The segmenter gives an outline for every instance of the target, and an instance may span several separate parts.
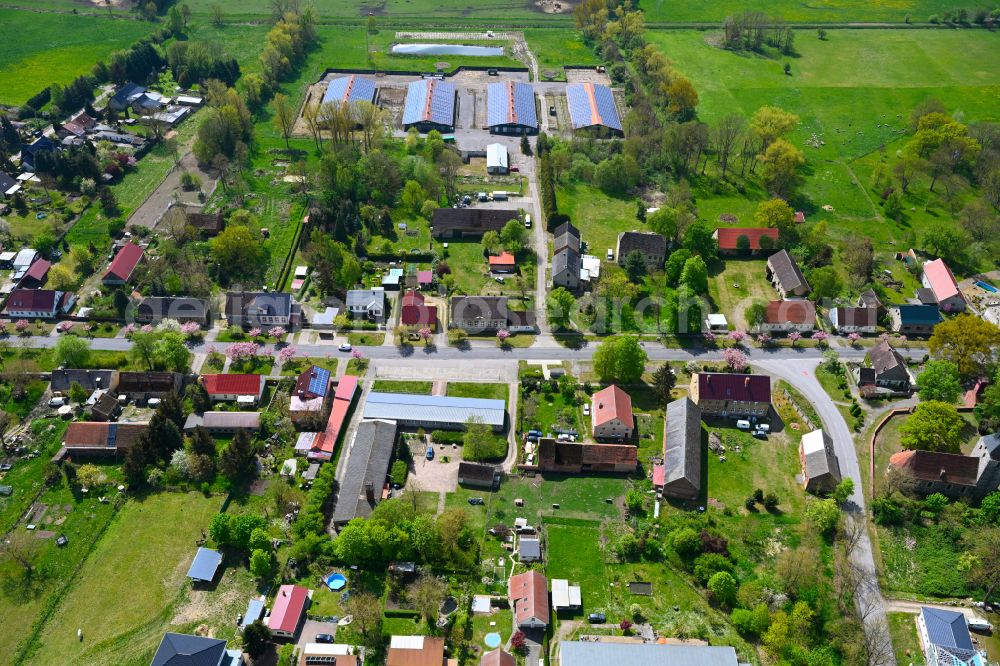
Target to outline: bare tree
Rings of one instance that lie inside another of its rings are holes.
[[[717,152],[722,178],[725,180],[731,156],[745,129],[745,121],[743,117],[735,113],[722,119],[712,130],[712,139],[713,149]]]
[[[408,587],[407,595],[416,608],[425,618],[429,624],[433,622],[447,594],[447,586],[440,578],[428,574],[424,574]]]
[[[382,612],[380,599],[372,594],[365,592],[351,595],[345,605],[345,611],[353,617],[353,625],[361,635],[366,645],[371,646],[379,642]]]
[[[320,110],[319,104],[307,104],[303,110],[303,119],[306,124],[309,131],[312,136],[317,149],[322,149],[322,131],[319,114]]]

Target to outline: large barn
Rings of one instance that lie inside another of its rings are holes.
[[[456,110],[456,89],[453,84],[437,79],[423,79],[409,84],[405,101],[402,120],[403,128],[407,130],[411,127],[415,127],[424,134],[433,130],[449,133],[454,131]]]
[[[496,134],[517,135],[538,134],[539,126],[533,89],[530,84],[511,81],[505,81],[489,85],[487,92],[487,124],[491,133]]]
[[[574,131],[590,131],[600,134],[604,133],[623,137],[623,128],[620,116],[617,109],[612,91],[609,87],[588,82],[568,85],[566,89],[568,105],[572,127]]]
[[[375,105],[378,93],[378,89],[373,81],[356,75],[351,75],[331,80],[323,97],[322,103],[347,103],[368,102]]]

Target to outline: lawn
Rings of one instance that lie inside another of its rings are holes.
[[[240,361],[231,361],[227,374],[246,374],[269,375],[274,365],[274,359],[269,356],[254,356],[249,359]]]
[[[580,584],[583,603],[582,613],[585,614],[606,608],[608,585],[605,567],[605,557],[600,546],[601,525],[595,522],[564,520],[553,516],[544,521],[546,575],[550,578],[565,578],[572,584]]]
[[[364,346],[380,346],[384,343],[385,337],[385,333],[364,332],[352,332],[347,333],[348,340],[351,345]]]
[[[332,375],[336,375],[339,359],[332,357],[298,357],[285,362],[281,368],[281,376],[297,376],[307,369],[314,365],[328,370]]]
[[[928,97],[938,97],[950,110],[959,110],[966,122],[999,116],[993,101],[1000,92],[1000,73],[982,66],[996,55],[996,36],[985,32],[885,30],[836,30],[820,41],[814,32],[799,31],[794,59],[773,55],[748,55],[714,47],[719,35],[713,32],[651,31],[647,36],[693,83],[699,94],[699,118],[710,123],[735,112],[749,117],[760,105],[773,104],[800,115],[801,123],[789,138],[804,150],[809,163],[802,193],[809,220],[828,220],[831,237],[843,239],[861,234],[872,239],[877,249],[894,249],[924,225],[952,218],[934,206],[928,211],[919,199],[922,185],[904,202],[909,219],[871,223],[880,216],[867,189],[871,164],[882,145],[891,157],[901,147],[911,108]],[[732,193],[699,192],[699,215],[715,223],[722,212],[736,214],[745,225],[758,201],[767,194],[754,189],[744,198]],[[824,144],[807,148],[805,141],[814,135]],[[791,76],[783,75],[782,66],[786,60],[792,64]],[[819,208],[827,203],[835,208],[830,213]]]
[[[112,20],[105,16],[87,17],[2,9],[0,13],[0,41],[5,45],[0,54],[0,104],[13,105],[22,104],[49,84],[55,83],[67,85],[80,75],[89,74],[96,61],[106,59],[110,53],[127,47],[153,30],[154,24],[129,20]]]
[[[451,268],[451,272],[447,279],[451,280],[454,292],[470,295],[487,295],[530,296],[534,288],[536,271],[534,255],[527,250],[517,254],[518,273],[504,275],[502,283],[497,281],[490,273],[482,244],[477,241],[459,241],[449,240],[447,249],[440,243],[435,242],[435,249]]]
[[[908,524],[900,527],[877,527],[883,567],[882,576],[885,587],[890,590],[930,597],[965,597],[975,592],[967,587],[966,574],[954,565],[965,550],[955,535],[943,527],[933,525],[925,526]]]
[[[804,3],[793,0],[715,0],[711,2],[687,3],[677,3],[666,0],[644,0],[642,6],[648,21],[683,22],[719,22],[729,15],[749,11],[762,12],[771,16],[776,16],[790,22],[828,23],[872,21],[902,23],[910,16],[914,22],[925,22],[933,15],[956,8],[955,3],[944,0],[837,0],[815,3]]]
[[[447,384],[446,395],[456,397],[489,399],[502,400],[506,403],[509,393],[508,384],[498,383],[459,382],[450,382]]]
[[[636,205],[633,199],[618,199],[607,196],[595,187],[584,183],[571,182],[558,187],[557,198],[560,212],[568,215],[581,234],[581,241],[588,247],[586,252],[604,259],[608,248],[616,251],[619,232],[637,230],[645,230],[643,224],[635,218]]]
[[[922,663],[922,650],[917,632],[915,616],[907,613],[895,612],[889,612],[887,617],[897,664]]]
[[[567,24],[572,22],[572,14],[550,15],[534,10],[531,4],[522,0],[501,0],[489,3],[471,3],[466,0],[387,0],[373,4],[370,0],[317,0],[314,4],[320,15],[324,18],[359,20],[373,11],[377,13],[377,20],[403,21],[407,25],[414,21],[423,21],[437,24],[444,19],[460,18],[464,26],[469,20],[488,21],[493,25],[498,21],[502,23],[514,19],[530,19],[534,22]],[[192,10],[200,14],[207,14],[211,5],[221,5],[231,20],[268,17],[271,13],[270,0],[188,0]]]
[[[605,499],[623,497],[627,481],[619,476],[568,476],[547,474],[536,478],[511,479],[503,483],[493,498],[489,523],[500,522],[510,525],[516,517],[525,517],[534,522],[554,516],[597,521],[608,519],[617,520],[621,517],[619,509],[614,503],[607,503]],[[524,499],[524,507],[518,507],[514,505],[514,498]],[[554,503],[560,505],[558,509],[551,507]]]
[[[40,419],[32,423],[31,431],[33,435],[32,446],[41,452],[39,456],[34,458],[23,458],[16,461],[10,471],[4,473],[0,483],[12,486],[16,491],[9,497],[0,497],[0,533],[6,533],[18,519],[22,517],[43,485],[43,474],[46,464],[61,446],[61,438],[67,426],[65,421],[58,419]]]
[[[767,302],[778,298],[778,294],[774,290],[766,278],[766,259],[741,259],[729,258],[714,262],[710,270],[709,294],[715,306],[713,311],[726,315],[730,328],[747,331],[748,327],[744,315],[746,308],[755,301]]]
[[[372,390],[376,391],[397,393],[430,395],[431,393],[433,382],[429,381],[378,380],[377,380],[373,384]]]
[[[548,393],[541,391],[528,391],[522,389],[519,405],[520,414],[519,429],[521,433],[536,428],[546,434],[552,433],[554,428],[582,432],[581,415],[580,407],[568,401],[560,391],[552,391]]]
[[[162,493],[127,501],[75,579],[58,608],[36,637],[37,650],[26,663],[35,664],[70,662],[97,664],[147,663],[167,628],[176,604],[185,600],[187,585],[185,574],[195,551],[195,542],[219,508],[221,499],[194,493]],[[75,628],[83,629],[84,641],[77,640]]]
[[[564,65],[598,65],[602,63],[592,49],[587,46],[578,32],[569,30],[547,29],[524,30],[525,38],[529,47],[536,57],[538,61],[540,71],[544,76],[545,70],[553,70],[557,72],[556,80],[565,80]]]

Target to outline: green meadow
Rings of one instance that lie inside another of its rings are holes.
[[[152,31],[151,23],[125,19],[112,19],[105,16],[81,16],[0,9],[0,42],[4,45],[0,52],[0,104],[18,105],[23,103],[51,83],[67,84],[80,75],[90,73],[94,63],[117,50],[125,48]]]

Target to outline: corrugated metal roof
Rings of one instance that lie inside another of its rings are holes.
[[[444,81],[433,79],[423,79],[409,84],[404,107],[402,120],[403,126],[421,122],[431,122],[448,126],[454,125],[456,87],[452,84]]]
[[[652,643],[638,644],[562,641],[560,645],[561,666],[591,666],[595,664],[613,664],[617,666],[649,666],[653,663],[657,666],[739,666],[734,647],[725,646],[689,646],[667,645]]]
[[[925,607],[921,607],[921,616],[923,617],[929,639],[932,644],[948,648],[957,648],[965,650],[974,650],[965,616],[961,613],[947,610]]]
[[[384,420],[363,420],[359,425],[349,452],[348,462],[340,488],[332,518],[334,524],[343,524],[357,517],[368,517],[380,497],[387,477],[396,437],[396,422]],[[374,501],[370,502],[366,496],[366,486],[369,482],[373,487]]]
[[[664,457],[662,485],[667,485],[683,480],[690,484],[692,491],[700,490],[701,478],[701,418],[700,409],[687,396],[667,404],[665,420]]]
[[[487,93],[487,126],[493,126],[513,124],[536,128],[538,124],[533,88],[530,84],[511,81],[505,81],[489,85]]]
[[[471,417],[477,417],[485,424],[497,427],[502,426],[505,421],[506,408],[503,400],[405,394],[373,392],[368,395],[365,406],[364,419],[390,419],[415,422],[464,424]]]
[[[612,91],[609,87],[588,82],[568,85],[566,89],[568,105],[571,118],[571,123],[574,129],[579,129],[596,126],[604,126],[619,131],[623,129]]]
[[[487,151],[486,162],[488,168],[495,167],[506,169],[508,168],[508,152],[505,146],[499,143],[487,144]]]
[[[217,570],[222,560],[222,554],[217,551],[200,546],[186,576],[198,581],[204,581],[208,582],[214,579]]]

